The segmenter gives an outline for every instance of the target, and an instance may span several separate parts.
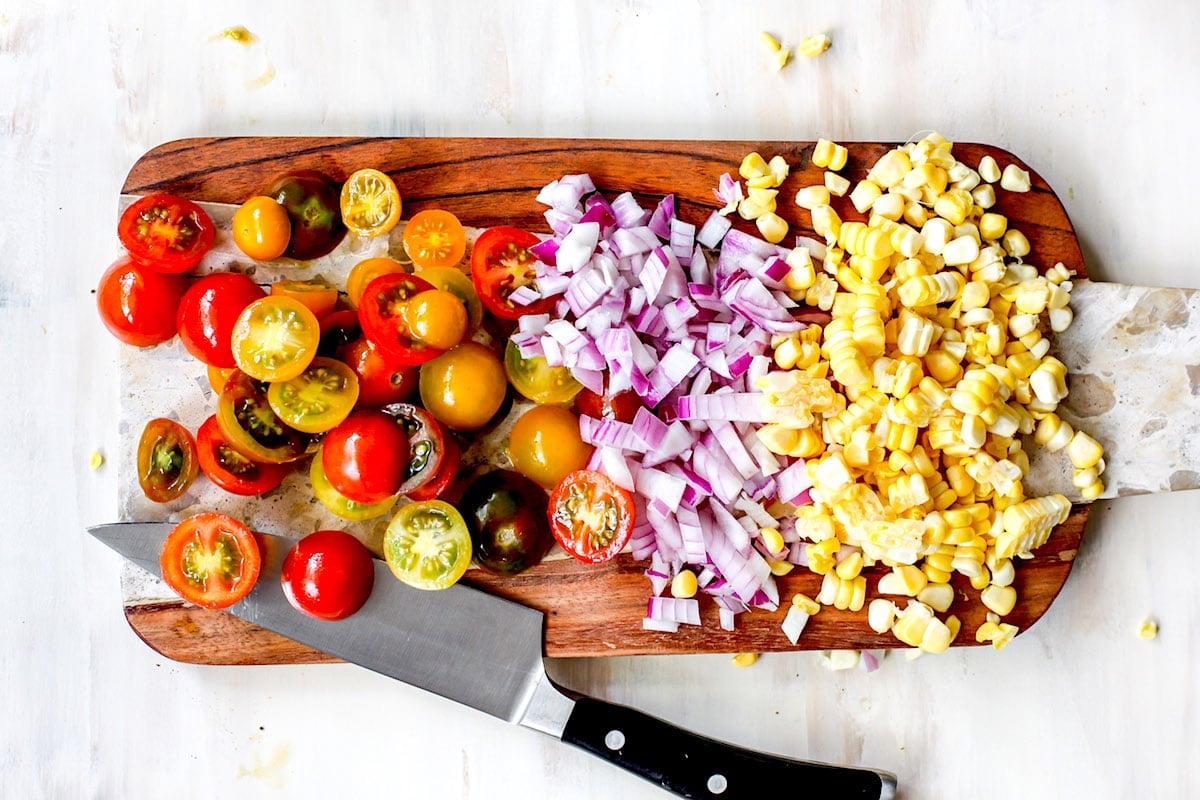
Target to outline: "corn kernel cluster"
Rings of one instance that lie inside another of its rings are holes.
[[[1092,500],[1102,492],[1103,449],[1090,435],[1073,429],[1054,412],[1067,393],[1065,364],[1052,356],[1045,330],[1062,331],[1070,324],[1071,271],[1059,263],[1043,274],[1022,260],[1030,251],[1028,239],[994,210],[997,183],[1007,192],[1030,191],[1030,176],[1014,164],[1001,168],[989,155],[975,169],[955,159],[951,142],[935,134],[888,151],[855,186],[835,172],[846,165],[847,149],[825,139],[816,143],[812,163],[825,170],[823,183],[799,189],[794,202],[811,212],[813,228],[827,246],[792,249],[785,285],[793,299],[831,312],[831,321],[773,341],[775,369],[759,382],[776,420],[757,432],[771,452],[806,459],[815,502],[793,510],[809,569],[824,576],[817,602],[843,609],[866,609],[870,627],[926,652],[945,651],[959,633],[960,620],[943,616],[953,603],[952,574],[965,575],[990,613],[975,637],[1000,649],[1018,632],[1002,619],[1016,607],[1012,559],[1028,557],[1070,513],[1070,502],[1061,495],[1025,498],[1021,480],[1030,466],[1020,437],[1027,436],[1050,451],[1067,450],[1082,497]],[[753,153],[741,166],[752,193],[743,204],[750,211],[774,214],[778,176],[788,170]],[[866,221],[841,220],[829,199],[846,195]],[[871,591],[861,570],[876,563],[892,567]],[[769,203],[753,199],[755,181],[770,188]]]

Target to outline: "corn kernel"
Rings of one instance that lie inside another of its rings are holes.
[[[989,212],[982,215],[979,221],[979,233],[982,238],[991,241],[999,240],[1004,234],[1007,229],[1008,220],[1004,215]]]
[[[830,191],[825,185],[811,185],[801,188],[797,193],[795,199],[796,205],[807,210],[811,210],[820,205],[828,205],[830,201]]]
[[[1081,470],[1093,467],[1099,462],[1103,454],[1103,449],[1095,439],[1081,431],[1077,431],[1067,446],[1067,453],[1074,467]]]
[[[868,179],[864,179],[858,182],[850,194],[851,203],[859,213],[866,213],[871,207],[882,195],[882,191],[879,185]]]
[[[823,180],[824,186],[830,195],[841,197],[845,195],[850,189],[851,185],[850,181],[842,176],[830,171],[825,171]]]
[[[1028,240],[1022,232],[1016,229],[1009,229],[1002,238],[1002,243],[1005,250],[1009,255],[1015,258],[1020,258],[1029,254],[1030,250],[1030,245]]]
[[[1008,191],[1021,193],[1030,191],[1031,187],[1031,181],[1029,173],[1019,167],[1015,164],[1007,164],[1004,169],[1000,179],[1000,183],[1001,187]]]
[[[105,459],[102,453],[98,451],[93,451],[89,458],[89,468],[94,471],[100,468],[105,463]]]
[[[1147,619],[1140,624],[1138,632],[1139,637],[1145,640],[1152,640],[1156,638],[1158,631],[1158,626],[1155,620]]]
[[[921,636],[920,647],[923,652],[938,653],[945,652],[953,641],[956,631],[952,632],[950,628],[946,623],[935,617],[929,621]]]
[[[981,184],[972,190],[971,194],[974,205],[981,209],[987,210],[995,206],[996,201],[996,197],[994,189],[991,184]]]
[[[912,163],[909,157],[903,150],[895,149],[890,151],[880,158],[868,173],[868,179],[878,187],[889,188],[899,185],[903,180],[905,176],[913,167]]]
[[[823,34],[818,34],[803,38],[797,45],[796,49],[799,54],[809,58],[818,56],[827,50],[831,46],[831,41],[827,35]]]
[[[802,593],[796,593],[792,599],[792,605],[798,608],[802,611],[810,616],[816,615],[820,609],[820,605],[813,599]]]
[[[794,570],[795,564],[785,559],[769,559],[767,561],[771,574],[777,577],[780,577],[788,574]]]
[[[764,239],[772,243],[778,243],[784,239],[788,230],[788,224],[784,219],[773,212],[766,212],[756,218],[756,226]]]
[[[837,145],[833,142],[829,140],[821,138],[816,143],[813,150],[811,158],[812,164],[820,168],[826,168],[830,167]]]
[[[734,666],[741,668],[749,667],[756,663],[759,658],[759,654],[755,653],[740,653],[733,656],[731,660]]]
[[[985,155],[981,160],[978,167],[979,174],[983,180],[989,183],[995,183],[1001,179],[1001,171],[998,164],[994,158],[989,155]]]
[[[744,157],[739,167],[739,175],[745,179],[750,179],[762,176],[769,173],[769,169],[767,163],[759,153],[755,152],[751,152]]]
[[[839,562],[836,568],[836,575],[844,581],[848,581],[858,577],[862,570],[863,566],[863,558],[860,552],[855,551],[849,554]]]
[[[871,601],[868,607],[868,625],[876,632],[882,634],[890,631],[895,622],[898,610],[896,606],[892,601],[881,598],[877,598]]]
[[[954,599],[954,589],[948,582],[927,585],[917,593],[917,599],[929,606],[936,611],[943,613],[948,610]]]
[[[819,206],[811,211],[812,224],[814,232],[825,239],[827,243],[832,244],[836,242],[841,223],[841,219],[831,206]]]
[[[698,583],[696,574],[688,569],[682,569],[673,577],[671,585],[671,592],[674,597],[684,599],[694,597],[698,590]]]

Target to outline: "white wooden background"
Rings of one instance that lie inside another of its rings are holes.
[[[98,442],[115,345],[99,326],[89,292],[114,255],[115,198],[128,168],[147,148],[178,137],[217,134],[477,135],[898,140],[932,127],[955,139],[993,142],[1023,156],[1064,196],[1094,278],[1152,285],[1197,286],[1196,197],[1200,12],[1193,3],[1006,2],[569,2],[139,3],[43,3],[21,0],[0,6],[0,270],[0,797],[63,798],[659,798],[659,790],[538,734],[504,724],[353,667],[203,668],[166,662],[133,637],[119,612],[118,558],[84,534],[100,479],[85,464]],[[911,662],[890,656],[877,673],[826,671],[815,653],[776,654],[740,670],[725,657],[654,657],[557,663],[574,687],[642,709],[711,736],[787,755],[883,767],[899,774],[903,798],[1182,798],[1200,794],[1199,589],[1195,578],[1197,493],[1099,503],[1071,579],[1047,618],[1001,653],[975,648]],[[825,31],[834,44],[822,57],[768,72],[760,29],[792,42]],[[259,38],[248,48],[217,36],[242,24]],[[1152,643],[1137,639],[1136,626],[1149,615],[1162,627]]]

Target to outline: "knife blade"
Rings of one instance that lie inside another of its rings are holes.
[[[250,622],[348,661],[510,722],[548,734],[629,771],[683,798],[758,798],[763,790],[789,785],[838,797],[889,800],[895,796],[897,778],[889,772],[795,760],[745,749],[692,733],[636,710],[579,694],[554,684],[545,671],[542,651],[543,613],[460,584],[433,593],[412,588],[393,578],[385,563],[375,560],[376,582],[367,604],[351,617],[335,622],[320,621],[296,611],[285,598],[280,579],[283,560],[294,539],[259,533],[263,567],[254,591],[228,611]],[[126,558],[155,575],[160,575],[159,552],[174,522],[122,522],[90,527],[89,533]]]

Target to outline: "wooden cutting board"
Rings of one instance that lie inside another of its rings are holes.
[[[652,141],[648,140],[463,138],[270,138],[186,138],[148,151],[130,170],[121,193],[138,195],[160,190],[202,201],[240,203],[285,171],[311,167],[339,181],[358,168],[374,167],[392,175],[404,199],[405,218],[427,207],[452,211],[468,226],[512,225],[548,232],[536,195],[542,186],[566,173],[588,173],[608,196],[627,190],[649,205],[674,192],[678,216],[699,225],[718,204],[711,192],[722,172],[735,173],[744,154],[783,155],[793,170],[780,189],[779,213],[792,224],[792,233],[812,235],[807,214],[791,202],[798,188],[822,182],[822,170],[811,165],[812,142]],[[778,612],[752,611],[738,615],[736,631],[721,631],[713,603],[703,603],[702,627],[684,626],[674,635],[641,629],[650,587],[641,564],[624,555],[605,565],[587,567],[572,560],[549,561],[519,576],[501,578],[472,569],[463,580],[546,613],[545,653],[551,657],[650,654],[765,652],[798,649],[872,649],[904,646],[890,634],[879,636],[867,626],[865,612],[842,612],[828,606],[811,619],[796,647],[779,630],[788,600],[796,591],[816,596],[821,579],[801,567],[778,581],[784,604]],[[125,614],[134,631],[155,650],[177,661],[207,664],[266,664],[323,662],[336,660],[227,614],[173,603],[125,603]],[[955,143],[955,157],[972,166],[989,154],[1002,166],[1013,162],[1029,171],[1034,189],[1021,195],[1001,191],[996,210],[1027,235],[1032,247],[1032,263],[1048,266],[1060,261],[1083,275],[1082,253],[1062,203],[1040,176],[1012,154],[988,145]],[[1024,631],[1045,613],[1067,579],[1085,529],[1087,506],[1078,506],[1032,559],[1018,563],[1014,585],[1021,600],[1007,620]],[[975,645],[974,632],[987,613],[966,579],[956,574],[957,598],[951,610],[964,624],[955,645]],[[895,143],[855,143],[842,174],[854,182]],[[860,219],[846,199],[833,198],[842,219]],[[886,569],[866,570],[869,588]],[[738,226],[753,232],[752,224],[737,220]]]

